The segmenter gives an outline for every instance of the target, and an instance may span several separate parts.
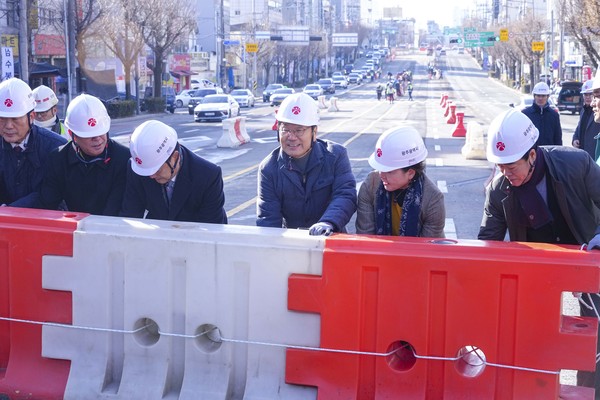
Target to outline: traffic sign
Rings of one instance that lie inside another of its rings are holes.
[[[505,42],[509,40],[509,33],[508,29],[500,29],[499,31],[499,35],[500,41],[501,41]]]
[[[256,43],[246,43],[245,48],[246,52],[251,53],[256,53],[258,50],[258,44]]]
[[[532,41],[531,46],[532,51],[536,52],[540,52],[544,51],[545,47],[545,42],[543,41]]]
[[[240,45],[240,41],[238,40],[223,40],[223,45],[227,46]]]

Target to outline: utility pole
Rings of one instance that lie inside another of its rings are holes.
[[[69,15],[68,10],[68,0],[63,0],[63,6],[64,18],[63,22],[64,26],[65,50],[66,63],[67,69],[67,90],[68,92],[67,97],[67,101],[65,105],[65,110],[72,98],[72,92],[71,69],[70,47],[69,42],[69,20],[67,16]]]
[[[29,84],[28,55],[28,44],[29,40],[28,35],[28,23],[27,14],[28,16],[27,0],[20,0],[19,3],[20,12],[19,25],[19,34],[20,38],[19,43],[20,76],[23,81]]]

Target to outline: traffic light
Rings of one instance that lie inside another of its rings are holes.
[[[271,35],[270,38],[271,41],[283,41],[283,37],[280,35]]]
[[[496,36],[492,37],[488,37],[487,41],[491,41],[493,42],[498,41],[500,40],[499,36]]]
[[[455,38],[457,39],[450,39],[450,43],[453,44],[451,43],[455,43],[459,44],[463,42],[464,41],[460,38]]]

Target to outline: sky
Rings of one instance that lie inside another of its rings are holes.
[[[447,25],[452,27],[459,23],[463,14],[462,10],[467,9],[475,9],[476,0],[370,0],[373,4],[373,14],[378,7],[380,10],[384,7],[401,7],[403,13],[402,18],[415,18],[417,27],[426,27],[427,21],[434,20],[442,27]],[[372,18],[376,19],[375,13]]]

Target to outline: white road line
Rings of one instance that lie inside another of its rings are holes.
[[[437,180],[437,185],[439,189],[442,193],[448,193],[447,185],[446,181],[442,180],[438,181]]]
[[[456,228],[454,222],[452,218],[446,218],[445,221],[445,227],[444,229],[445,237],[449,239],[458,239],[457,236]]]

